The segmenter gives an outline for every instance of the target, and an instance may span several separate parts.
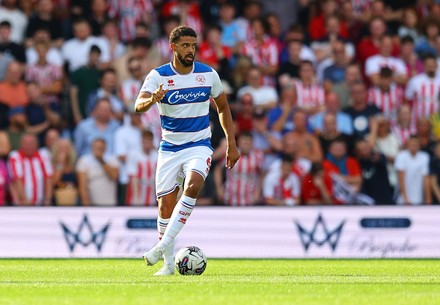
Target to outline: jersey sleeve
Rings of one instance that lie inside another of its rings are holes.
[[[141,88],[141,92],[145,92],[152,93],[158,88],[159,88],[161,81],[162,81],[159,73],[155,70],[151,70],[149,74],[147,75]]]
[[[211,93],[211,97],[213,98],[217,98],[223,91],[222,83],[218,74],[214,69],[212,69],[213,75]]]

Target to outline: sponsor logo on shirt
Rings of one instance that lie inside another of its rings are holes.
[[[176,91],[172,93],[169,96],[168,100],[170,104],[176,104],[182,101],[182,100],[188,102],[193,102],[197,100],[201,97],[207,97],[208,93],[201,91],[196,92],[180,93],[180,91]]]

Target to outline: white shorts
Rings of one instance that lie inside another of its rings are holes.
[[[184,149],[176,152],[164,151],[159,151],[157,163],[156,178],[156,196],[159,198],[172,192],[178,187],[182,187],[184,179],[189,171],[193,171],[199,173],[205,180],[209,172],[211,164],[211,159],[213,151],[209,148],[205,146],[198,146]]]

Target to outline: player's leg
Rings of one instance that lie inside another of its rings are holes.
[[[184,156],[185,160],[183,167],[183,170],[186,175],[183,194],[175,207],[162,239],[153,249],[145,253],[147,264],[154,265],[167,247],[172,243],[185,224],[191,213],[196,202],[196,199],[199,193],[210,168],[210,163],[212,151],[208,148],[202,148],[188,150]]]

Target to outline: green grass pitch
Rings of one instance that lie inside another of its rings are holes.
[[[3,259],[0,263],[0,304],[23,305],[43,304],[47,305],[78,304],[139,304],[143,305],[154,304],[174,305],[195,304],[238,304],[272,304],[313,304],[353,304],[357,305],[440,304],[440,260],[219,260],[209,259],[206,272],[200,276],[182,276],[178,274],[171,277],[153,277],[152,274],[161,266],[145,267],[143,260],[95,259],[90,260],[72,259],[49,260]]]

